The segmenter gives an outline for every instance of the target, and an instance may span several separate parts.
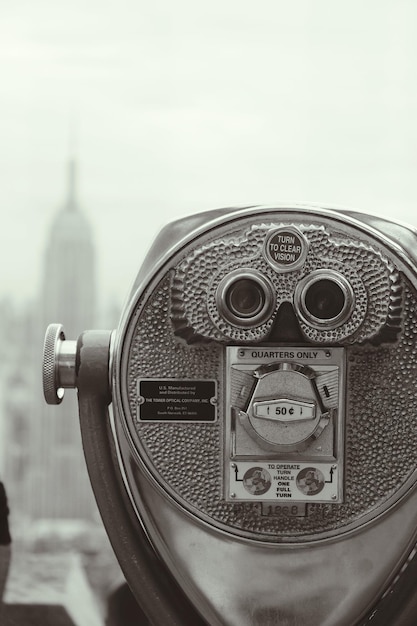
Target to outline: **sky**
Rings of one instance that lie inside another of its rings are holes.
[[[93,228],[97,255],[100,300],[104,308],[111,301],[122,304],[147,249],[161,227],[175,218],[216,207],[301,201],[351,207],[417,225],[417,4],[412,0],[354,0],[342,3],[331,0],[258,1],[214,0],[202,3],[187,0],[144,2],[140,0],[35,0],[0,0],[0,200],[2,224],[0,235],[0,298],[8,295],[22,304],[36,297],[40,284],[44,250],[52,219],[65,200],[67,159],[74,150],[79,164],[79,201]]]

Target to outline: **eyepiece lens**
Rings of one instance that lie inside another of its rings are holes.
[[[227,290],[226,295],[226,305],[235,316],[242,318],[251,318],[255,316],[262,310],[265,305],[265,293],[260,284],[254,280],[247,278],[241,278],[232,283]]]
[[[255,328],[269,320],[275,308],[275,296],[271,282],[258,271],[251,268],[238,268],[225,275],[218,285],[216,293],[216,302],[218,310],[222,318],[237,328],[243,329]]]
[[[346,299],[344,291],[335,281],[327,279],[321,279],[312,283],[308,288],[305,294],[305,306],[309,313],[315,318],[319,320],[330,320],[335,318],[341,314],[345,306]]]

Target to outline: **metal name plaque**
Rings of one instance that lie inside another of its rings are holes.
[[[217,417],[217,382],[213,380],[189,380],[167,379],[139,379],[137,383],[138,407],[137,416],[140,421],[163,422],[215,422]]]

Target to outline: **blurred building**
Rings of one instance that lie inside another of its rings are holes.
[[[95,253],[92,229],[78,202],[76,164],[72,158],[68,164],[66,198],[53,219],[46,243],[40,292],[36,301],[17,308],[8,298],[0,300],[0,480],[5,482],[10,508],[10,526],[13,544],[11,566],[4,594],[1,624],[35,624],[51,626],[101,626],[107,611],[108,595],[123,578],[101,523],[86,469],[81,440],[76,390],[67,390],[62,405],[46,406],[42,390],[42,357],[44,334],[49,323],[63,323],[67,339],[75,339],[84,331],[96,327],[96,292]]]
[[[76,164],[73,158],[68,163],[68,182],[67,197],[62,209],[58,211],[52,224],[45,255],[42,291],[42,318],[44,325],[54,322],[59,322],[63,324],[68,337],[75,338],[80,332],[93,327],[95,318],[96,285],[95,278],[95,254],[91,226],[79,206],[77,196]]]
[[[95,275],[95,254],[91,227],[78,203],[77,192],[76,163],[72,158],[68,164],[68,177],[67,196],[63,205],[54,218],[45,251],[40,316],[41,340],[49,322],[59,322],[63,324],[68,339],[76,339],[81,332],[94,327],[96,282]],[[61,406],[47,406],[41,396],[39,400],[39,426],[36,436],[36,456],[33,460],[33,467],[40,486],[30,499],[31,516],[35,518],[66,518],[91,519],[96,516],[96,507],[91,490],[83,456],[78,418],[78,408],[75,391],[68,391]]]
[[[59,322],[63,324],[68,339],[76,339],[82,331],[95,327],[96,280],[95,275],[95,253],[91,226],[79,205],[77,194],[76,163],[72,158],[68,164],[68,181],[65,201],[54,217],[47,242],[44,259],[42,284],[39,301],[32,314],[30,339],[14,344],[15,359],[8,374],[3,407],[6,418],[8,449],[6,456],[6,480],[14,517],[18,519],[76,519],[93,520],[97,518],[96,506],[92,493],[83,457],[77,407],[76,391],[68,390],[61,406],[47,406],[43,398],[41,376],[43,339],[48,323]]]
[[[0,475],[6,486],[8,495],[17,516],[28,515],[28,497],[33,487],[31,468],[31,459],[33,439],[32,433],[38,412],[34,397],[34,391],[39,381],[33,368],[39,363],[34,363],[34,341],[37,331],[37,323],[36,308],[29,302],[22,311],[6,299],[0,304],[0,417],[1,444],[0,449]]]

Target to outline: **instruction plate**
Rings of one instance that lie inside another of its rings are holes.
[[[263,500],[307,502],[340,502],[340,495],[339,472],[336,464],[311,462],[273,462],[245,461],[231,463],[229,475],[229,498],[234,501],[244,501]]]

